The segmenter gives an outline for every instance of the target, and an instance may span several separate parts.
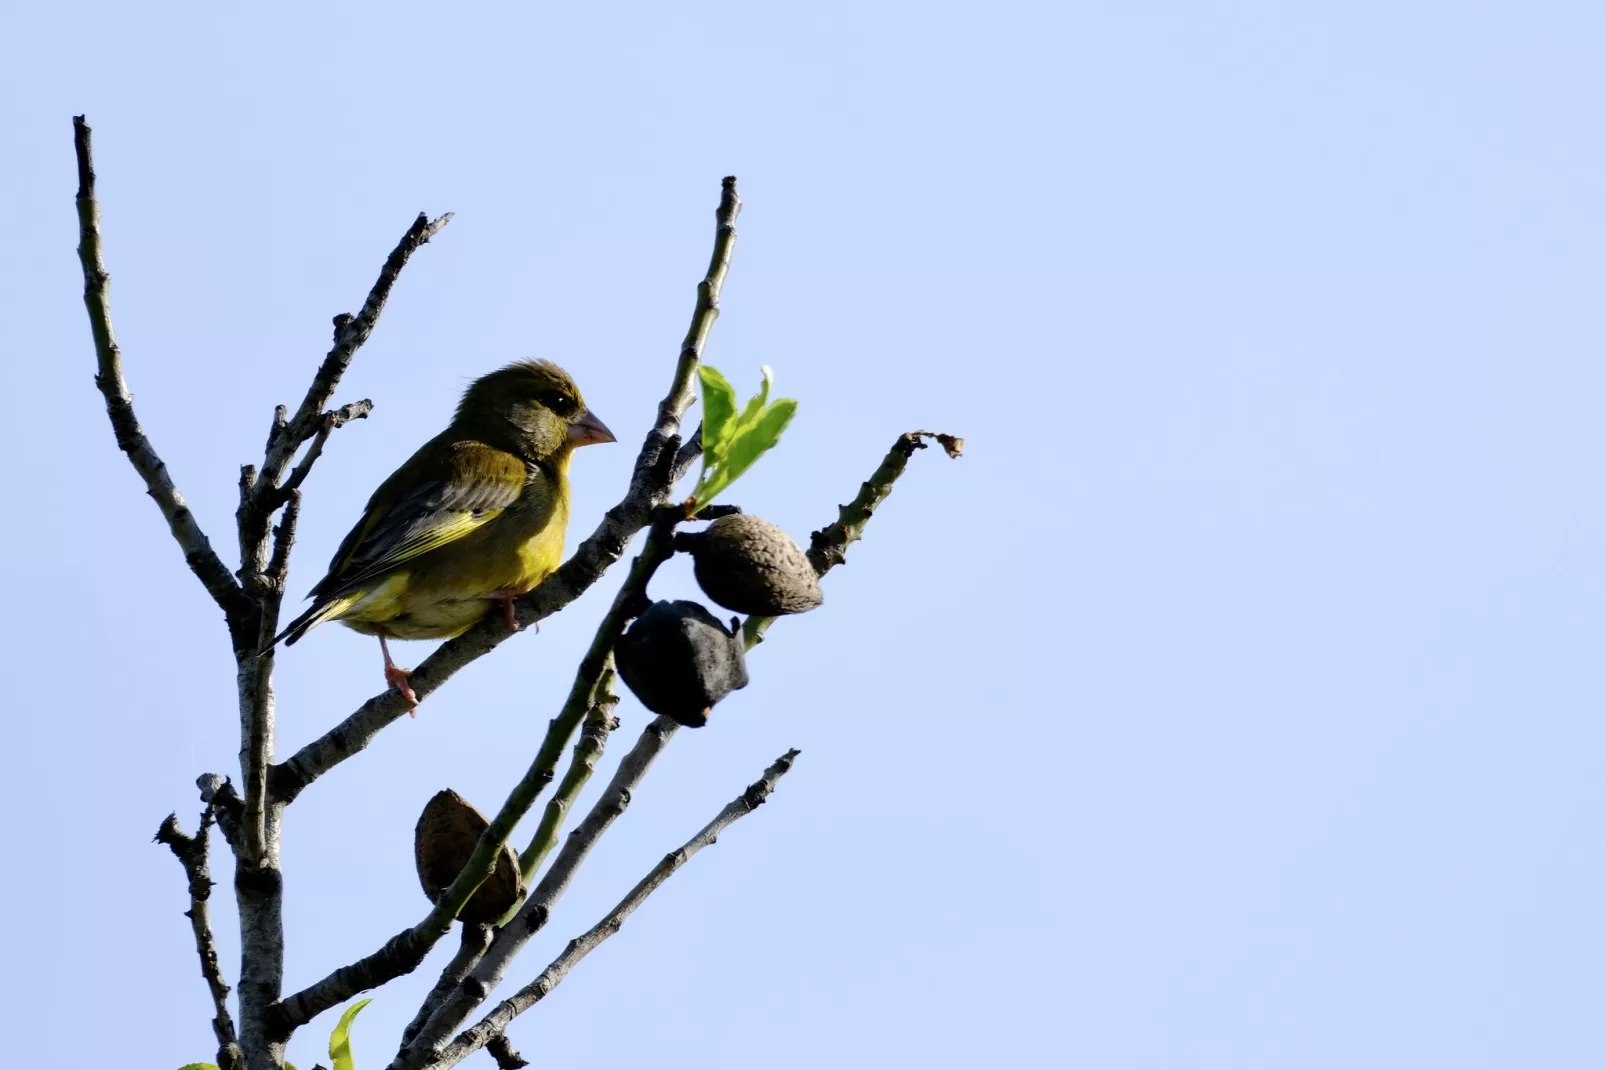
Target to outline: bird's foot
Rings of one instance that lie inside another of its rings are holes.
[[[409,705],[409,717],[416,717],[416,709],[419,703],[418,699],[409,682],[412,670],[396,666],[390,655],[385,637],[381,634],[379,638],[384,661],[384,676],[388,685],[398,691]]]
[[[388,685],[399,692],[409,705],[409,716],[416,716],[416,709],[419,702],[409,683],[412,670],[393,665],[385,667],[384,675]]]

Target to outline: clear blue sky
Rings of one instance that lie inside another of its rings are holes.
[[[228,548],[237,465],[258,456],[273,404],[298,400],[338,312],[352,310],[414,213],[455,210],[457,221],[412,264],[338,398],[374,398],[374,417],[339,434],[311,480],[292,588],[309,587],[371,487],[442,423],[465,380],[515,357],[557,358],[625,441],[636,441],[663,389],[708,248],[719,177],[737,173],[748,207],[710,360],[749,389],[766,363],[802,410],[781,447],[733,497],[803,538],[851,494],[898,431],[925,426],[967,436],[964,460],[922,454],[812,615],[778,625],[712,727],[677,739],[513,976],[522,982],[787,746],[804,752],[771,804],[689,865],[512,1034],[540,1066],[1084,1066],[1104,1069],[1599,1066],[1603,1041],[1606,577],[1601,289],[1606,230],[1601,7],[1587,3],[1137,4],[485,5],[21,5],[11,15],[0,79],[7,230],[0,345],[7,358],[4,648],[9,710],[0,723],[0,799],[8,809],[0,1011],[19,1058],[62,1044],[99,1063],[168,1069],[212,1051],[177,865],[149,837],[170,809],[194,823],[193,776],[235,762],[232,672],[222,626],[113,443],[96,393],[76,262],[70,115],[86,111],[96,130],[114,311],[141,417],[218,546]],[[418,809],[444,785],[494,809],[526,762],[618,577],[483,661],[294,805],[286,826],[288,985],[304,985],[422,916],[410,845]],[[281,754],[348,713],[380,683],[373,641],[325,627],[279,661]],[[360,1066],[381,1066],[441,955],[412,980],[381,991],[354,1031]],[[587,449],[575,461],[577,532],[621,493],[633,448]],[[237,948],[225,866],[216,910],[230,976]],[[320,1055],[330,1015],[292,1043],[303,1068]],[[677,562],[653,593],[690,594],[690,571]],[[616,758],[645,720],[628,698]]]

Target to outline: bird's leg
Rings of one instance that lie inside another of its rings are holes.
[[[500,603],[503,609],[505,621],[510,632],[518,632],[518,627],[514,603],[516,599],[524,594],[528,593],[527,589],[504,588],[491,592],[489,597]],[[533,625],[538,633],[539,623]]]
[[[398,667],[391,658],[385,636],[381,634],[379,638],[384,659],[384,675],[388,685],[398,691],[409,704],[409,716],[415,716],[418,700],[409,683],[412,670]]]

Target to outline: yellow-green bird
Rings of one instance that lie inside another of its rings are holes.
[[[568,470],[573,449],[583,445],[616,441],[611,431],[588,410],[571,376],[549,361],[521,361],[479,378],[466,390],[449,427],[420,448],[374,492],[357,524],[343,540],[324,577],[309,593],[315,604],[273,640],[293,644],[315,625],[334,619],[381,640],[386,681],[416,706],[407,671],[393,663],[385,640],[447,638],[462,633],[500,603],[514,628],[513,599],[534,588],[561,563],[570,504]]]

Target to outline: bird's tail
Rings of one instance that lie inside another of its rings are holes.
[[[273,649],[280,641],[284,641],[286,646],[293,645],[309,630],[315,626],[338,615],[349,607],[357,599],[350,597],[321,601],[314,604],[310,609],[294,620],[282,631],[258,651],[259,657]]]

